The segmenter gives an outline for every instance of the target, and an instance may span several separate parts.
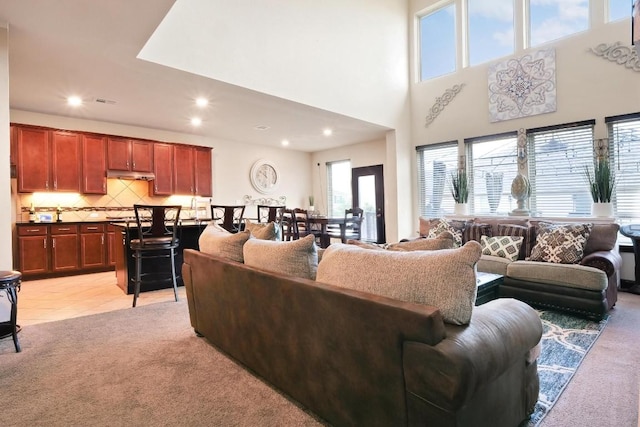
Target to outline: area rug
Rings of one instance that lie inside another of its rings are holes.
[[[537,427],[543,419],[549,412],[568,384],[584,358],[595,342],[606,325],[608,317],[598,322],[557,312],[537,310],[543,325],[542,350],[538,361],[538,370],[540,381],[540,389],[538,401],[527,427]]]

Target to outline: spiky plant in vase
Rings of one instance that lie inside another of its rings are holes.
[[[466,171],[463,168],[451,173],[451,193],[456,203],[455,210],[455,214],[462,215],[467,214],[467,206],[469,193],[468,184],[468,179]]]
[[[611,169],[608,158],[598,158],[594,166],[593,173],[589,169],[588,165],[585,165],[585,175],[589,185],[589,189],[593,200],[592,213],[595,216],[613,217],[613,207],[611,203],[615,188],[615,176]]]

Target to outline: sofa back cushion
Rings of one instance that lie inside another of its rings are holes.
[[[250,236],[250,231],[244,231],[236,233],[231,233],[214,222],[208,224],[199,237],[199,249],[201,252],[230,259],[237,262],[243,262],[243,246]]]
[[[523,237],[523,241],[520,250],[518,258],[519,260],[523,260],[530,256],[531,252],[536,240],[536,228],[529,225],[519,225],[511,223],[505,224],[497,224],[497,233],[493,236],[502,236]]]
[[[607,224],[594,224],[589,235],[584,251],[585,256],[593,252],[600,251],[607,251],[615,249],[618,236],[618,232],[620,227],[619,224],[613,223]]]
[[[317,281],[328,284],[354,289],[400,300],[439,307],[445,322],[461,325],[469,323],[474,305],[477,291],[475,266],[481,255],[481,245],[476,242],[469,242],[460,248],[431,251],[380,251],[364,249],[354,245],[333,244],[327,248],[319,265],[317,275]]]
[[[249,239],[245,244],[243,250],[244,264],[264,270],[276,272],[296,277],[310,279],[315,279],[318,266],[318,255],[314,235],[308,235],[303,238],[291,241],[280,241],[264,240],[253,238]]]

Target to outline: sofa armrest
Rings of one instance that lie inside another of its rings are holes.
[[[596,268],[603,271],[607,274],[607,278],[613,276],[616,272],[620,270],[622,263],[622,259],[619,253],[610,249],[609,251],[596,251],[584,256],[580,263],[582,265]]]
[[[536,311],[526,304],[515,299],[505,298],[495,300],[475,308],[470,324],[466,326],[447,325],[447,337],[435,346],[414,342],[405,342],[403,362],[407,392],[433,405],[448,411],[454,411],[460,408],[483,387],[497,378],[515,364],[522,364],[522,371],[528,363],[532,363],[531,352],[535,352],[542,335],[542,324]]]

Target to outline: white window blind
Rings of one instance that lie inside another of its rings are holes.
[[[614,204],[617,217],[626,222],[636,222],[640,220],[640,114],[625,116],[614,118],[607,118],[609,133],[609,148],[612,166],[616,179],[616,186],[614,194]]]
[[[352,207],[351,178],[351,165],[349,160],[327,163],[327,184],[328,210],[327,212],[329,217],[343,217],[345,210]]]
[[[593,130],[594,120],[566,125],[527,130],[529,178],[532,189],[530,200],[530,209],[533,214],[539,216],[557,216],[561,217],[576,216],[590,216],[592,200],[585,172],[585,167],[589,167],[593,171],[594,160],[593,141]]]
[[[465,143],[467,152],[467,166],[471,190],[472,213],[477,214],[507,214],[516,207],[516,200],[511,197],[511,184],[518,172],[517,159],[517,137],[515,132],[501,135],[467,139]]]
[[[449,184],[449,177],[453,172],[457,171],[458,165],[458,142],[448,142],[446,143],[436,144],[416,147],[417,155],[418,184],[420,213],[421,216],[429,218],[439,217],[445,214],[453,214],[455,203],[450,191]]]

